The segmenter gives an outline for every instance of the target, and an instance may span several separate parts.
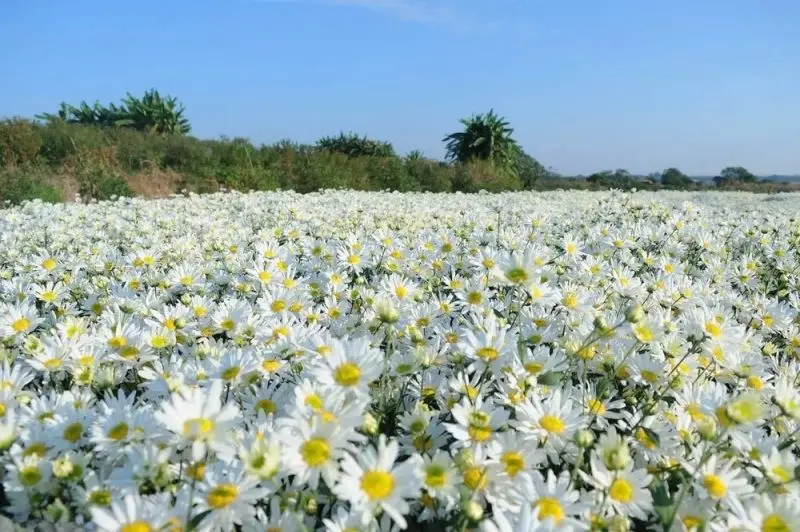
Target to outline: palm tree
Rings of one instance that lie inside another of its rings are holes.
[[[447,143],[447,158],[454,161],[465,162],[475,159],[487,160],[500,165],[505,168],[511,167],[520,148],[512,136],[513,130],[505,119],[497,115],[492,108],[487,114],[478,114],[466,119],[461,119],[460,123],[465,127],[463,131],[453,133],[445,137],[442,141]]]

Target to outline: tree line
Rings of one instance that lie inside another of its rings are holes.
[[[701,188],[708,185],[697,183],[675,167],[647,176],[634,176],[625,170],[603,171],[587,176],[565,176],[545,167],[521,147],[508,120],[492,110],[460,120],[460,129],[443,137],[445,160],[426,159],[419,150],[398,156],[390,142],[346,132],[321,138],[313,144],[301,144],[286,140],[268,145],[255,145],[245,138],[198,139],[190,135],[191,127],[183,104],[175,97],[162,95],[153,88],[140,97],[128,94],[117,104],[62,103],[57,112],[39,114],[32,119],[16,118],[0,120],[0,200],[15,202],[35,198],[58,201],[78,192],[82,197],[102,199],[133,194],[160,195],[186,189],[201,192],[223,188],[267,190],[281,188],[307,192],[323,188],[388,189],[407,191],[491,191],[564,188]],[[728,167],[714,179],[714,185],[725,188],[740,188],[764,191],[788,190],[794,188],[761,183],[755,175],[740,167]]]

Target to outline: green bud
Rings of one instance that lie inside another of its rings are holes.
[[[577,431],[575,435],[575,442],[578,447],[584,449],[591,447],[595,441],[595,437],[593,431],[582,429]]]
[[[369,412],[364,416],[364,420],[362,426],[362,430],[367,434],[372,435],[376,435],[379,430],[379,421]]]
[[[717,432],[717,423],[713,416],[707,415],[702,415],[696,422],[698,432],[703,439],[707,441],[711,441],[715,439]]]
[[[625,316],[626,321],[633,323],[637,323],[643,320],[645,316],[645,312],[642,306],[636,303],[627,309]]]

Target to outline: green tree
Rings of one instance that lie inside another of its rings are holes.
[[[723,186],[738,182],[743,183],[754,183],[758,181],[757,177],[745,168],[738,166],[740,167],[727,167],[722,170],[719,176],[714,178],[714,182],[719,186]]]
[[[670,186],[681,187],[686,186],[692,183],[692,180],[686,175],[676,168],[673,167],[666,170],[661,174],[661,183],[666,186]]]
[[[377,140],[369,139],[365,136],[362,137],[354,133],[346,133],[342,132],[337,136],[333,137],[331,136],[323,137],[317,141],[317,146],[322,149],[335,153],[341,153],[349,157],[377,156],[380,157],[395,157],[395,152],[391,143]]]
[[[518,149],[514,160],[514,171],[522,182],[525,188],[530,188],[541,179],[549,175],[549,171],[534,158],[521,149]]]
[[[120,118],[119,125],[146,132],[164,134],[188,134],[191,129],[188,119],[184,116],[185,108],[175,97],[167,96],[162,97],[154,88],[146,92],[142,98],[137,98],[128,93],[120,108],[115,108],[112,103],[112,111],[116,110]]]
[[[443,140],[446,144],[447,156],[449,160],[464,163],[477,159],[489,162],[507,170],[514,170],[515,158],[519,155],[520,148],[512,136],[513,130],[508,121],[496,114],[492,109],[488,113],[474,115],[469,118],[459,120],[464,127],[463,131],[455,132],[446,136]]]
[[[112,103],[106,107],[97,102],[91,105],[84,101],[75,106],[62,102],[57,113],[43,113],[35,117],[46,122],[61,121],[74,124],[93,125],[103,127],[122,127],[150,133],[167,134],[188,134],[192,128],[185,114],[184,106],[174,97],[160,95],[157,90],[152,89],[145,92],[142,98],[137,98],[129,93],[119,106]]]

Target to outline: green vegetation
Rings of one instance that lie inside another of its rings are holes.
[[[243,138],[199,139],[188,135],[191,126],[178,99],[150,90],[141,99],[128,94],[119,105],[62,104],[57,113],[38,115],[35,120],[16,118],[0,120],[0,202],[18,203],[32,198],[47,201],[70,200],[78,193],[82,198],[106,199],[121,196],[163,196],[181,191],[208,192],[222,189],[251,190],[292,189],[302,193],[327,188],[443,192],[458,191],[464,192],[567,188],[600,189],[708,188],[712,183],[698,184],[674,167],[642,178],[623,170],[597,172],[587,177],[564,177],[546,168],[521,148],[508,121],[493,111],[461,120],[462,129],[446,136],[446,162],[425,158],[419,150],[399,157],[391,143],[349,133],[320,138],[313,146],[284,141],[269,145],[256,145]],[[772,192],[798,189],[794,186],[761,182],[744,168],[734,167],[723,170],[713,183],[720,188]]]
[[[106,107],[97,102],[90,106],[84,100],[78,107],[62,102],[59,111],[55,114],[45,113],[37,116],[38,119],[48,121],[63,121],[76,124],[93,125],[104,127],[121,127],[157,134],[172,133],[187,134],[191,129],[188,120],[184,115],[184,108],[175,97],[168,96],[162,97],[156,89],[146,91],[142,99],[132,96],[129,92],[119,105],[111,104]]]

